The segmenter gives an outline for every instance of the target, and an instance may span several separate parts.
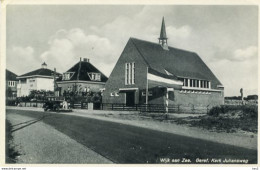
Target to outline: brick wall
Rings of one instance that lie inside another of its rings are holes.
[[[104,88],[105,85],[103,84],[92,83],[88,83],[80,82],[81,83],[76,83],[76,85],[82,89],[81,91],[84,90],[85,86],[86,88],[89,87],[92,92],[100,92],[100,89]],[[67,91],[70,86],[72,88],[75,84],[75,83],[69,82],[67,83],[58,83],[58,87],[61,87],[61,95],[63,95],[65,89]]]
[[[208,105],[213,106],[220,105],[224,104],[224,95],[220,92],[209,92],[212,94],[208,94],[190,93],[180,93],[180,91],[179,90],[175,90],[174,93],[174,101],[170,100],[169,104],[178,104],[187,105],[192,104],[196,106],[206,106]]]
[[[137,51],[134,45],[131,41],[128,41],[128,42],[120,57],[115,66],[106,84],[105,89],[106,89],[103,94],[103,98],[102,99],[103,103],[124,103],[125,101],[125,93],[119,93],[119,96],[110,96],[110,93],[117,92],[118,92],[119,88],[134,88],[143,89],[146,87],[146,83],[147,67],[145,62]],[[130,62],[135,62],[135,84],[133,85],[125,85],[125,63],[132,63]],[[139,103],[139,90],[135,92],[135,104]]]

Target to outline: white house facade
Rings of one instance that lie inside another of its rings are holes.
[[[36,70],[22,75],[17,77],[17,78],[19,81],[17,87],[17,97],[28,96],[32,90],[39,90],[50,91],[54,91],[54,76],[55,74],[58,75],[58,73],[54,73],[54,71],[47,69],[47,65],[48,64],[44,63],[42,64],[42,68]]]

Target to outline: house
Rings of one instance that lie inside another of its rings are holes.
[[[82,62],[81,60],[72,67],[67,71],[62,74],[62,77],[57,80],[58,87],[61,88],[61,95],[65,96],[67,92],[68,93],[72,91],[76,92],[79,94],[85,94],[88,92],[99,92],[103,89],[108,78],[100,71],[93,65],[91,64],[89,59],[85,58],[84,58]]]
[[[168,46],[164,20],[163,18],[159,40],[159,43],[155,43],[133,38],[129,39],[114,68],[106,84],[102,100],[103,103],[123,103],[129,106],[136,104],[149,104],[178,105],[211,106],[224,104],[224,88],[222,84],[200,57],[196,53]]]
[[[54,77],[57,79],[60,74],[58,72],[57,74],[54,68],[54,71],[47,68],[47,64],[44,62],[41,66],[41,68],[27,73],[19,76],[16,78],[20,81],[19,82],[17,86],[17,95],[18,97],[27,96],[30,94],[30,91],[35,90],[54,91]]]
[[[17,85],[18,81],[16,77],[18,76],[16,74],[12,72],[7,69],[6,70],[6,98],[9,99],[15,99],[17,96]]]

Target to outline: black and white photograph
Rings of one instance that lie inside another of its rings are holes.
[[[4,165],[72,164],[87,165],[129,164],[168,165],[253,165],[258,164],[258,22],[259,4],[140,4],[37,4],[22,4],[8,3],[4,5],[5,30],[5,52],[1,59],[1,78],[5,87],[1,87],[1,96],[5,107],[2,112],[5,135],[0,139],[4,141],[5,152]]]

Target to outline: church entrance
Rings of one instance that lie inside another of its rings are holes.
[[[126,106],[134,106],[135,102],[135,91],[128,91],[130,92],[126,92]]]

